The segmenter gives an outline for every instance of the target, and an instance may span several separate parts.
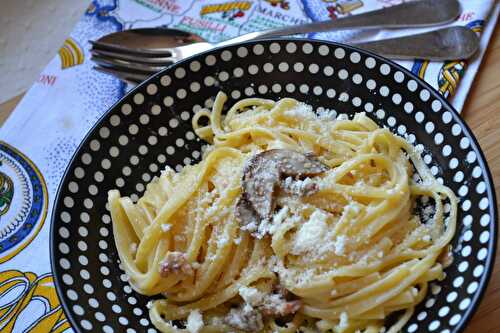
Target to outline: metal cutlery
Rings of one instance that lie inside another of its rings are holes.
[[[249,33],[214,45],[207,42],[197,35],[174,29],[157,28],[128,30],[107,35],[96,41],[91,41],[92,60],[98,64],[97,70],[114,75],[125,81],[137,83],[175,62],[212,48],[250,40],[313,32],[352,29],[408,28],[413,27],[433,26],[451,22],[459,15],[460,7],[457,0],[421,0],[402,4],[383,9],[346,17],[339,19]],[[452,27],[421,34],[385,40],[352,44],[386,56],[399,59],[422,58],[436,60],[466,58],[473,54],[478,46],[478,39],[471,30],[461,27]]]
[[[479,40],[473,31],[465,27],[458,26],[440,29],[426,33],[396,38],[376,41],[356,44],[352,45],[392,58],[399,59],[412,59],[419,58],[431,60],[464,59],[468,58],[476,52],[479,46]],[[150,76],[166,67],[172,63],[172,59],[166,59],[156,58],[154,63],[143,61],[121,59],[114,57],[108,57],[100,54],[96,54],[91,58],[99,65],[95,70],[114,75],[123,80],[135,84],[141,82]],[[179,60],[203,51],[206,49],[196,48],[197,44],[191,44],[189,49],[185,49],[178,56]]]

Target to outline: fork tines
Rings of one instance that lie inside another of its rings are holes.
[[[93,41],[89,41],[92,46],[90,50],[91,54],[91,60],[95,62],[98,66],[93,68],[104,73],[114,75],[123,80],[135,84],[141,82],[151,75],[163,69],[174,62],[171,51],[167,49],[159,50],[130,48],[111,44]]]

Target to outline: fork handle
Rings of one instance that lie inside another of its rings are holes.
[[[334,31],[357,28],[362,29],[401,28],[432,26],[448,23],[454,20],[458,15],[460,10],[460,6],[457,0],[420,0],[406,3],[378,10],[368,12],[357,15],[353,15],[334,20],[316,22],[300,25],[286,27],[249,33],[217,44],[217,46],[222,46],[257,39],[315,32]]]

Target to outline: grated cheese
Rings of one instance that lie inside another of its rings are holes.
[[[215,205],[212,205],[208,208],[206,212],[207,214],[207,216],[211,216],[215,214],[218,209],[219,208],[217,204],[213,204]]]
[[[344,120],[348,120],[348,118],[347,114],[343,113],[341,114],[339,114],[336,119],[340,121]],[[339,98],[339,101],[346,102],[344,101],[348,101],[348,99],[343,99]]]
[[[240,230],[246,231],[253,232],[257,231],[257,224],[253,221],[249,223],[241,227],[240,226]]]
[[[263,327],[262,316],[260,312],[255,310],[250,305],[246,304],[241,308],[235,309],[231,309],[224,321],[229,325],[233,327],[244,331],[248,331],[252,332],[261,331]]]
[[[340,317],[339,328],[344,329],[349,327],[349,318],[346,312],[342,312],[340,315]]]
[[[285,219],[289,211],[289,207],[285,205],[273,216],[273,224],[281,224]]]
[[[186,327],[189,333],[198,333],[200,332],[204,325],[203,318],[199,310],[197,309],[191,311],[187,319],[187,322]]]
[[[137,243],[131,243],[130,246],[130,250],[132,255],[135,255],[137,251],[138,246]]]
[[[312,106],[308,105],[304,103],[299,103],[293,108],[285,111],[284,113],[285,115],[304,119],[316,119],[316,116],[312,109]]]
[[[337,113],[336,110],[332,109],[327,109],[321,108],[323,109],[318,109],[317,112],[318,118],[322,120],[335,120],[336,118]]]
[[[356,215],[360,213],[361,209],[359,205],[355,202],[352,202],[352,200],[349,204],[344,207],[343,212],[341,216],[339,221],[336,223],[340,224],[344,223],[344,221],[348,218],[353,216],[351,215]],[[348,199],[351,200],[353,199]]]
[[[425,223],[429,222],[431,220],[435,213],[434,207],[430,205],[429,205],[425,207],[422,212],[422,221]]]
[[[301,196],[308,192],[312,187],[316,185],[316,184],[312,179],[308,177],[303,180],[295,180],[291,177],[287,177],[284,181],[283,186],[289,192],[292,194]]]
[[[264,298],[264,294],[255,288],[251,287],[241,286],[238,291],[240,296],[242,297],[245,302],[246,303],[253,307],[260,305],[263,302]]]
[[[276,232],[277,228],[285,221],[289,211],[289,207],[288,206],[284,206],[275,214],[274,214],[271,227],[269,229],[269,233],[272,235]]]
[[[229,237],[226,231],[217,241],[217,245],[218,247],[222,247],[226,245],[229,241]]]
[[[346,236],[342,235],[339,235],[334,242],[335,249],[334,252],[337,256],[340,256],[344,254],[345,252],[346,238],[347,240]]]
[[[161,224],[161,228],[163,232],[167,232],[171,229],[172,225],[170,224]]]
[[[174,169],[167,165],[166,165],[164,169],[160,171],[161,177],[164,177],[171,178],[175,176],[177,174]]]
[[[251,287],[241,286],[239,289],[239,294],[245,302],[245,304],[265,313],[274,313],[285,314],[288,310],[289,304],[282,294],[273,293],[269,294],[262,292],[255,288]]]
[[[282,295],[276,294],[273,294],[269,295],[265,295],[264,301],[261,308],[265,309],[270,310],[277,313],[283,313],[285,309],[287,302],[283,297]]]
[[[346,212],[351,212],[355,214],[359,214],[361,210],[360,205],[355,202],[350,202],[345,208]]]
[[[254,233],[253,234],[256,238],[261,239],[267,234],[270,234],[270,231],[273,225],[269,219],[262,219],[260,223],[257,228],[257,231]]]
[[[317,248],[322,243],[324,235],[328,232],[329,228],[326,222],[328,217],[326,214],[319,210],[315,210],[311,215],[308,221],[302,225],[296,235],[295,241],[293,245],[292,253],[297,255]]]

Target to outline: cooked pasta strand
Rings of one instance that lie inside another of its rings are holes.
[[[436,180],[415,148],[404,139],[379,126],[362,112],[349,119],[345,118],[329,119],[327,111],[316,115],[309,106],[290,98],[275,101],[250,97],[235,103],[224,115],[223,108],[228,96],[221,92],[217,96],[212,110],[201,110],[192,119],[194,132],[210,144],[199,164],[184,167],[178,174],[168,168],[148,185],[143,197],[136,203],[114,190],[108,193],[115,241],[122,265],[133,288],[144,295],[163,294],[164,298],[151,301],[150,319],[161,332],[194,332],[227,332],[352,332],[375,333],[384,329],[391,333],[399,332],[411,316],[416,305],[424,299],[430,281],[444,278],[443,267],[438,260],[455,234],[458,201],[450,189]],[[272,150],[286,150],[284,168],[293,169],[289,161],[294,156],[315,156],[321,168],[307,177],[283,175],[275,161],[265,166],[256,165],[255,157]],[[265,198],[270,194],[271,215],[253,220],[239,211],[239,205],[250,199],[250,214],[261,214],[250,197]],[[271,192],[248,193],[248,174],[263,172],[262,179],[278,178],[269,187]],[[397,311],[404,311],[392,326],[386,328],[384,318]],[[420,197],[428,206],[417,208]],[[184,321],[185,329],[173,320]]]

